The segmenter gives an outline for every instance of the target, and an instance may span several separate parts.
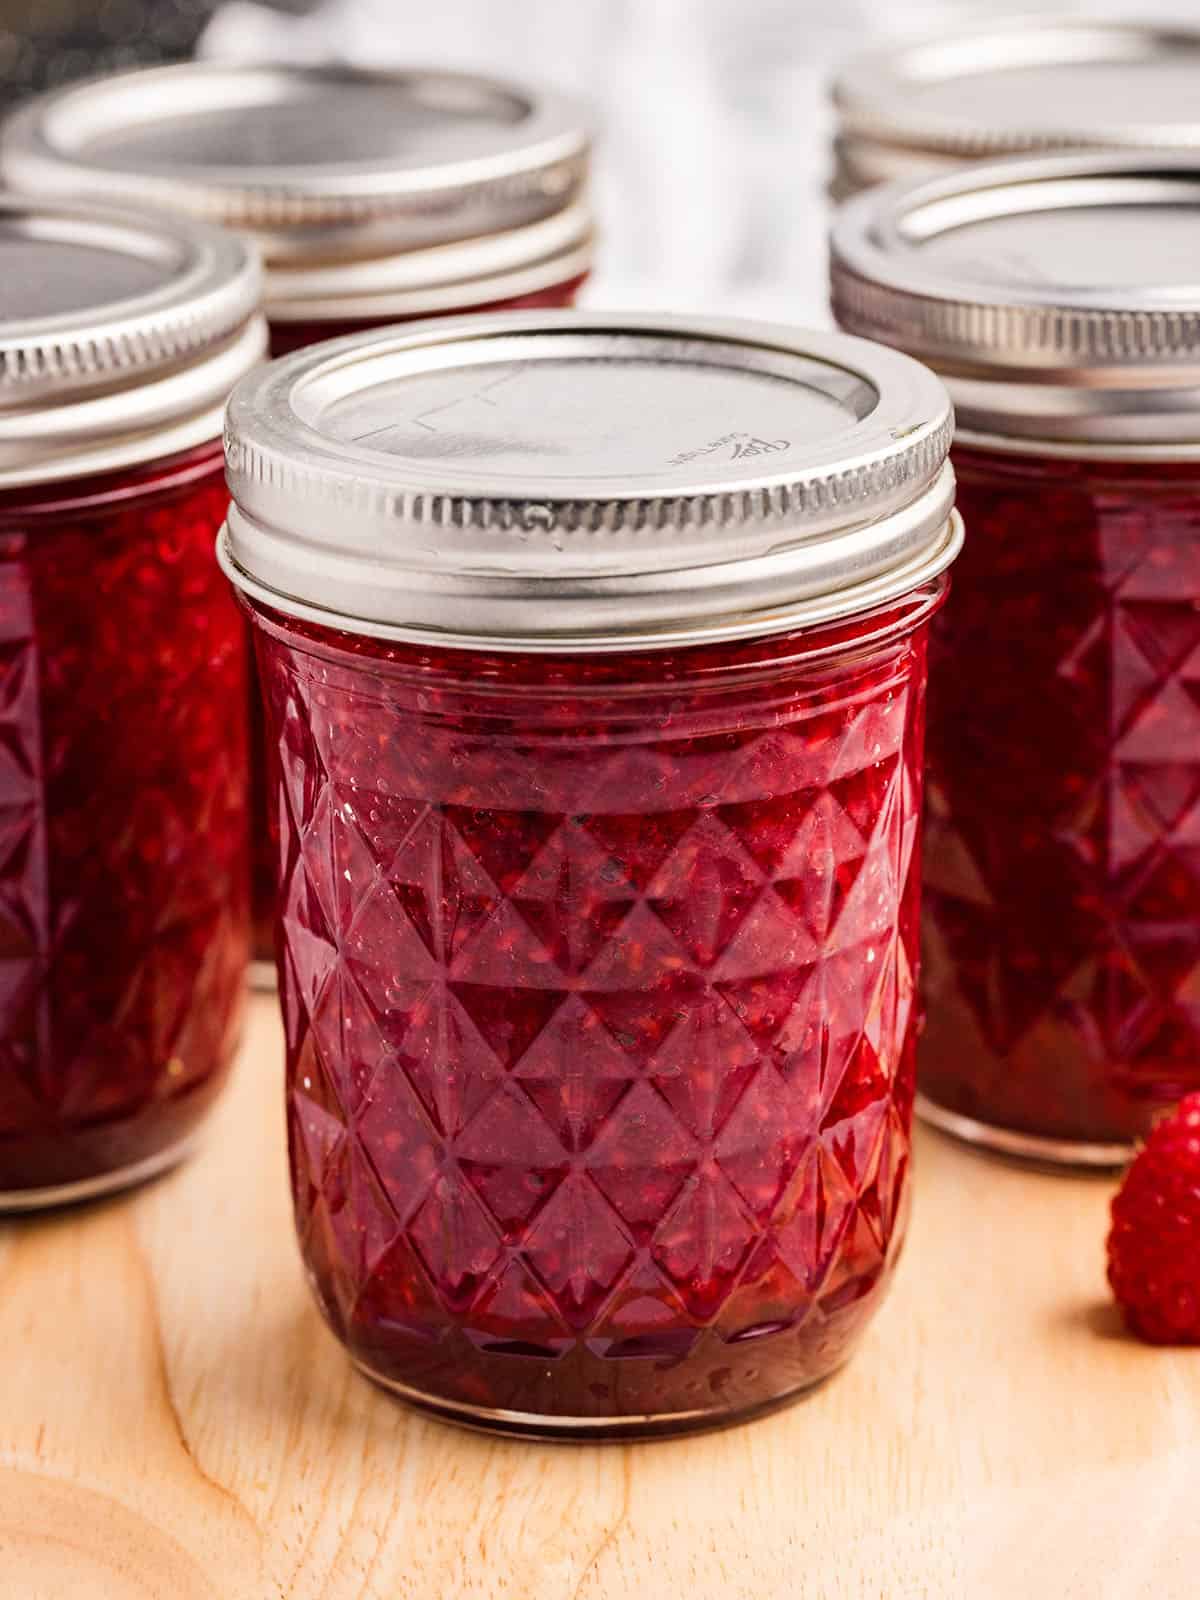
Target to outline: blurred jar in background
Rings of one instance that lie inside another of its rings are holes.
[[[112,76],[35,99],[0,131],[0,171],[14,187],[33,193],[69,193],[181,211],[216,220],[252,235],[266,259],[265,299],[273,356],[346,332],[395,321],[467,310],[571,305],[592,261],[592,216],[587,196],[590,132],[584,111],[569,99],[478,76],[427,71],[378,73],[341,68],[228,67],[188,64]],[[254,895],[256,978],[272,983],[274,850],[266,828],[268,774],[261,770],[260,701],[255,693]]]
[[[19,191],[82,196],[192,214],[241,230],[255,239],[265,262],[264,308],[271,328],[272,354],[380,323],[485,307],[568,303],[591,264],[592,220],[586,193],[591,133],[582,107],[560,96],[481,76],[435,71],[376,72],[339,67],[244,67],[189,63],[112,75],[35,98],[0,127],[0,172]]]
[[[463,319],[312,350],[252,375],[231,398],[227,442],[233,503],[221,550],[254,620],[272,742],[280,751],[281,994],[288,1045],[288,1119],[295,1216],[310,1277],[327,1319],[365,1372],[435,1412],[503,1430],[583,1437],[675,1431],[743,1416],[786,1400],[839,1367],[885,1294],[906,1224],[914,1059],[925,646],[957,545],[946,391],[924,368],[863,341],[737,322],[575,313]]]
[[[1148,152],[1200,148],[1196,87],[1200,74],[1200,31],[1164,21],[1143,23],[1094,17],[1033,19],[1026,15],[959,31],[944,30],[913,43],[897,40],[859,56],[841,68],[832,88],[837,121],[831,193],[840,200],[882,181],[937,175],[972,159],[1071,149],[1139,149]]]
[[[916,186],[878,189],[847,205],[833,233],[833,305],[840,324],[923,357],[948,380],[959,420],[954,453],[962,509],[972,531],[949,604],[933,631],[924,917],[927,1024],[919,1063],[924,1112],[944,1129],[1005,1151],[1072,1163],[1119,1162],[1163,1107],[1200,1085],[1200,287],[1200,170],[1188,156],[1089,156],[984,164]]]
[[[603,260],[591,298],[607,306],[681,308],[818,324],[828,317],[824,238],[829,156],[834,120],[827,89],[835,72],[850,55],[873,41],[901,55],[913,40],[945,36],[1014,15],[1029,21],[1030,0],[842,0],[836,7],[809,0],[512,0],[442,0],[434,7],[411,0],[316,0],[305,16],[286,17],[252,0],[225,0],[200,42],[200,52],[214,59],[246,61],[344,61],[375,66],[416,61],[551,83],[595,104],[602,133],[594,165],[596,207],[604,221]],[[1119,11],[1122,0],[1056,0],[1054,14]],[[1153,11],[1195,23],[1194,0],[1156,0]]]
[[[234,1045],[248,954],[245,630],[215,559],[214,542],[226,501],[219,434],[225,395],[265,350],[258,266],[240,241],[201,225],[10,197],[0,202],[0,266],[5,314],[0,326],[0,1208],[27,1208],[104,1191],[146,1176],[178,1159],[220,1085]]]
[[[1200,150],[1197,80],[1200,76],[1200,31],[1168,22],[1107,21],[1103,18],[1048,18],[1036,22],[1017,16],[962,30],[947,29],[913,43],[897,41],[871,50],[843,66],[833,84],[837,131],[831,189],[837,201],[894,178],[928,178],[979,158],[1073,149]]]

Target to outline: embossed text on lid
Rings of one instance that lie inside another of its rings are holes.
[[[851,340],[753,324],[580,314],[488,316],[345,340],[274,365],[238,387],[228,412],[227,457],[234,500],[224,555],[236,580],[286,606],[332,611],[373,632],[422,632],[549,649],[555,641],[611,649],[634,638],[759,630],[864,608],[953,556],[948,401],[936,378],[901,356]]]
[[[571,485],[583,478],[650,479],[712,468],[733,479],[760,477],[764,467],[780,467],[871,413],[880,397],[864,377],[806,357],[765,351],[742,363],[730,363],[728,348],[707,342],[608,336],[602,360],[596,358],[595,335],[552,336],[539,332],[463,345],[454,363],[428,370],[423,363],[401,364],[395,375],[335,397],[323,394],[320,381],[295,395],[296,412],[333,438],[418,463],[443,464],[454,471],[486,474],[488,494],[498,495],[513,474],[519,482],[532,472]]]

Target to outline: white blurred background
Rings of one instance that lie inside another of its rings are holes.
[[[69,77],[142,60],[198,53],[228,59],[450,65],[549,82],[589,98],[602,128],[596,188],[604,245],[589,295],[593,303],[734,311],[810,322],[825,319],[824,224],[829,139],[828,82],[840,59],[872,41],[905,38],[1006,15],[1141,15],[1136,0],[1062,0],[1041,9],[1030,0],[268,0],[0,0],[0,84],[9,97]],[[1152,0],[1153,15],[1200,22],[1200,0]]]
[[[1036,6],[999,0],[323,0],[307,15],[289,16],[249,0],[230,0],[215,15],[199,43],[202,53],[226,58],[340,60],[352,63],[433,63],[485,69],[550,82],[588,97],[603,128],[595,193],[604,231],[600,264],[589,294],[592,303],[731,311],[811,322],[825,320],[824,196],[829,140],[828,82],[841,58],[878,38],[907,38],[998,16],[1037,13]],[[1040,15],[1140,15],[1136,0],[1120,5],[1065,0]],[[1160,0],[1154,14],[1200,21],[1200,0]]]

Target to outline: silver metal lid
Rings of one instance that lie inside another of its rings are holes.
[[[591,217],[583,199],[590,147],[588,119],[568,98],[477,76],[446,72],[188,63],[134,71],[67,87],[36,98],[9,118],[0,131],[0,171],[11,185],[30,193],[67,193],[179,211],[252,233],[267,263],[267,305],[272,317],[409,315],[442,308],[448,285],[459,307],[535,290],[586,269],[591,236]]]
[[[0,196],[0,488],[99,472],[169,454],[220,437],[223,402],[235,382],[259,359],[265,346],[265,327],[258,313],[261,274],[253,254],[242,241],[217,229],[171,218]]]
[[[845,330],[891,344],[932,365],[948,381],[961,432],[1105,446],[1162,446],[1174,453],[1200,447],[1200,157],[1093,156],[1031,158],[974,166],[952,176],[872,191],[846,206],[834,226],[830,258],[835,319]]]
[[[888,178],[923,176],[968,158],[997,157],[1012,153],[1093,149],[1200,150],[1200,31],[1164,23],[1030,16],[1002,20],[906,45],[894,43],[854,58],[839,75],[832,91],[839,122],[837,190],[847,193]]]
[[[343,339],[272,364],[239,384],[228,409],[226,451],[233,505],[221,548],[227,573],[247,593],[286,612],[366,634],[525,650],[612,649],[764,634],[871,609],[917,586],[949,565],[960,543],[947,457],[952,421],[946,390],[930,372],[899,354],[854,339],[751,323],[649,316],[544,313],[475,316]]]
[[[277,262],[268,272],[266,304],[273,323],[302,320],[374,322],[409,319],[520,298],[567,283],[590,271],[594,241],[590,209],[579,201],[553,216],[507,232],[379,257],[316,263]]]

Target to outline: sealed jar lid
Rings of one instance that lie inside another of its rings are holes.
[[[592,225],[584,193],[591,141],[586,117],[574,101],[484,77],[448,72],[187,63],[128,72],[63,88],[36,98],[7,120],[0,132],[0,170],[11,185],[31,193],[65,193],[179,211],[253,233],[267,263],[267,310],[274,319],[402,316],[485,303],[564,283],[588,268]]]
[[[87,475],[154,459],[220,438],[223,405],[229,390],[263,354],[267,331],[258,310],[261,276],[256,258],[242,241],[217,229],[173,218],[0,196],[0,488]]]
[[[1200,31],[1167,24],[1025,16],[906,44],[892,43],[854,58],[836,78],[833,94],[838,120],[836,193],[845,195],[889,178],[923,176],[975,159],[1019,153],[1093,149],[1200,150]]]
[[[935,376],[900,354],[850,338],[749,323],[643,316],[510,313],[465,318],[340,340],[269,365],[241,383],[229,403],[226,446],[233,505],[221,546],[226,572],[247,593],[283,611],[361,633],[518,649],[608,649],[763,634],[870,609],[910,590],[950,564],[960,540],[947,457],[952,421],[947,393]]]
[[[1031,158],[970,167],[952,176],[871,191],[844,207],[832,231],[832,302],[837,322],[848,331],[886,342],[933,366],[946,380],[954,399],[960,432],[1112,449],[1156,447],[1167,453],[1200,451],[1200,157],[1093,156]]]

